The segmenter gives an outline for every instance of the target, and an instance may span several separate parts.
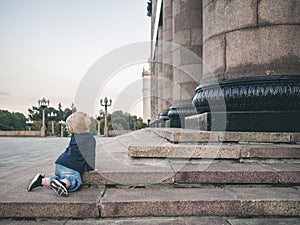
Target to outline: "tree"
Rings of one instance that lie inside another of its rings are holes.
[[[22,113],[16,112],[10,112],[6,110],[0,110],[0,119],[1,117],[0,124],[0,130],[8,131],[17,130],[25,130],[26,119],[25,117]]]
[[[121,111],[114,111],[111,116],[111,120],[112,126],[114,130],[129,130],[129,121],[127,116]]]
[[[136,130],[141,129],[147,126],[140,117],[138,119],[136,115],[131,115],[128,113],[124,113],[121,111],[115,111],[110,115],[108,116],[109,126],[110,124],[109,129],[120,130]]]

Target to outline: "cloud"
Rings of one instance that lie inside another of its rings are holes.
[[[1,92],[0,90],[0,97],[6,97],[11,96],[11,94],[7,92]]]

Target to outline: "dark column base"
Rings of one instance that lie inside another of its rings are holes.
[[[197,114],[197,112],[195,108],[192,104],[188,104],[184,105],[179,105],[170,107],[170,109],[168,113],[170,127],[177,128],[185,128],[185,117],[186,117]]]
[[[203,113],[198,115],[191,118],[190,119],[189,123],[198,124],[192,128],[196,129],[211,131],[230,131],[253,132],[300,132],[300,111],[289,112],[275,111],[271,111],[259,112],[253,111],[255,112],[225,112]]]
[[[221,80],[214,82],[201,85],[197,88],[193,101],[198,113],[201,115],[199,119],[201,126],[206,126],[208,130],[224,130],[224,117],[227,116],[225,123],[227,131],[254,131],[293,132],[300,131],[300,75],[285,75],[275,76],[245,77],[226,80]]]

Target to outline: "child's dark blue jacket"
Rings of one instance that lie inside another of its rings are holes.
[[[71,139],[68,146],[65,151],[61,154],[55,162],[55,163],[69,168],[77,171],[81,174],[85,171],[90,171],[95,169],[95,148],[96,144],[95,139],[90,133],[83,133],[81,134],[73,134],[71,135]]]

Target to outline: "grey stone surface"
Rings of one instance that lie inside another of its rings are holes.
[[[196,188],[156,189],[107,189],[105,196],[100,200],[101,216],[104,217],[154,216],[225,216],[235,215],[250,216],[254,215],[259,216],[266,216],[264,215],[274,216],[279,215],[284,216],[299,216],[300,198],[300,191],[292,188],[265,188],[254,187],[250,188]]]
[[[298,133],[294,133],[296,134],[291,134],[291,142],[294,143],[300,143],[300,134]]]
[[[225,158],[236,159],[240,158],[240,150],[236,146],[224,145],[222,146],[217,144],[215,145],[186,145],[182,144],[178,145],[174,144],[169,145],[151,146],[140,146],[142,145],[135,146],[128,146],[128,155],[131,157],[137,157],[170,158],[181,158],[185,159],[196,158],[206,158],[210,159],[219,158]]]
[[[183,30],[176,32],[173,36],[173,40],[175,43],[185,47],[189,46],[190,44],[191,30],[189,29],[185,29],[187,30]]]
[[[300,2],[297,0],[262,0],[259,2],[258,9],[258,20],[259,24],[299,24],[300,22]]]
[[[192,28],[191,31],[191,44],[194,45],[202,45],[203,43],[203,31],[202,27],[198,27],[196,28]]]
[[[300,218],[255,218],[253,219],[230,219],[228,220],[231,225],[293,225],[300,224]]]
[[[223,79],[223,75],[225,71],[225,40],[225,36],[223,35],[219,35],[205,42],[203,46],[203,63],[204,61],[203,74],[202,83],[205,83],[213,81],[220,79]]]
[[[225,79],[242,77],[276,75],[283,75],[287,74],[292,75],[299,75],[299,65],[300,51],[298,39],[300,35],[300,26],[288,25],[280,25],[276,26],[271,26],[245,30],[236,31],[226,34],[226,41],[227,45],[226,52],[226,70]]]
[[[271,158],[276,159],[283,159],[287,158],[298,159],[300,158],[300,146],[298,145],[288,145],[284,144],[278,145],[274,145],[270,144],[272,145],[248,145],[241,149],[241,157],[244,158],[257,158],[266,159]]]
[[[213,215],[234,214],[238,213],[239,202],[231,199],[226,193],[224,189],[181,189],[177,188],[178,189],[130,189],[126,190],[116,189],[111,189],[107,190],[106,195],[100,200],[101,216],[105,217],[140,216],[181,216],[204,215]]]
[[[226,32],[243,28],[256,26],[257,21],[257,1],[255,0],[242,1],[236,0],[229,1],[225,0],[220,0],[216,1],[212,1],[211,4],[207,4],[203,9],[203,30],[204,28],[203,35],[205,40],[215,35]]]
[[[203,131],[187,129],[173,128],[164,129],[156,128],[148,129],[149,131],[154,133],[161,137],[162,137],[172,142],[188,142],[192,143],[199,142],[197,143],[206,142],[247,142],[268,143],[291,143],[295,141],[291,139],[298,133],[283,133],[261,132],[219,132]]]
[[[48,189],[35,190],[27,194],[25,183],[22,187],[12,188],[8,191],[1,193],[0,206],[0,218],[32,218],[36,217],[45,218],[89,218],[98,217],[99,213],[96,202],[101,195],[101,189],[91,189],[83,188],[82,190],[75,193],[70,193],[68,198],[58,197],[52,190]]]
[[[300,163],[273,163],[268,165],[266,165],[278,172],[278,179],[279,183],[294,183],[299,184],[300,182]]]
[[[45,220],[47,219],[39,220],[20,220],[6,219],[2,219],[4,220],[0,220],[0,225],[65,225],[67,221],[68,220],[49,220],[51,219]]]
[[[181,165],[172,164],[172,167],[175,168],[179,166],[179,171],[176,172],[175,178],[175,182],[178,183],[224,183],[235,184],[250,183],[255,184],[278,183],[278,172],[272,169],[264,167],[264,166],[257,163],[212,163],[208,164],[204,163],[190,163],[183,166]],[[289,171],[294,171],[291,167]],[[300,172],[299,168],[297,172]]]
[[[91,224],[100,225],[116,225],[114,224],[121,225],[168,225],[220,225],[229,225],[229,224],[226,220],[219,218],[194,218],[189,217],[169,218],[155,218],[151,217],[149,218],[142,218],[120,219],[107,219],[83,221],[69,221],[65,224],[68,225],[83,225],[87,224],[87,225]]]
[[[69,141],[69,138],[22,138],[4,137],[0,137],[0,172],[9,171],[21,167],[25,166],[30,165],[39,161],[39,160],[43,160],[54,157],[61,153],[66,147]]]
[[[216,217],[161,217],[155,218],[151,217],[145,218],[136,218],[125,219],[127,218],[103,219],[66,220],[45,219],[37,220],[11,220],[6,219],[4,220],[0,220],[0,225],[53,225],[87,225],[91,224],[100,225],[131,225],[129,224],[138,225],[158,225],[156,224],[165,225],[295,225],[300,223],[300,218],[241,218],[228,218],[224,217],[220,218]]]
[[[245,216],[250,215],[257,216],[261,215],[268,216],[299,216],[300,214],[299,208],[300,204],[299,200],[300,198],[300,191],[293,188],[228,188],[227,190],[232,193],[235,197],[241,201],[241,215]]]

